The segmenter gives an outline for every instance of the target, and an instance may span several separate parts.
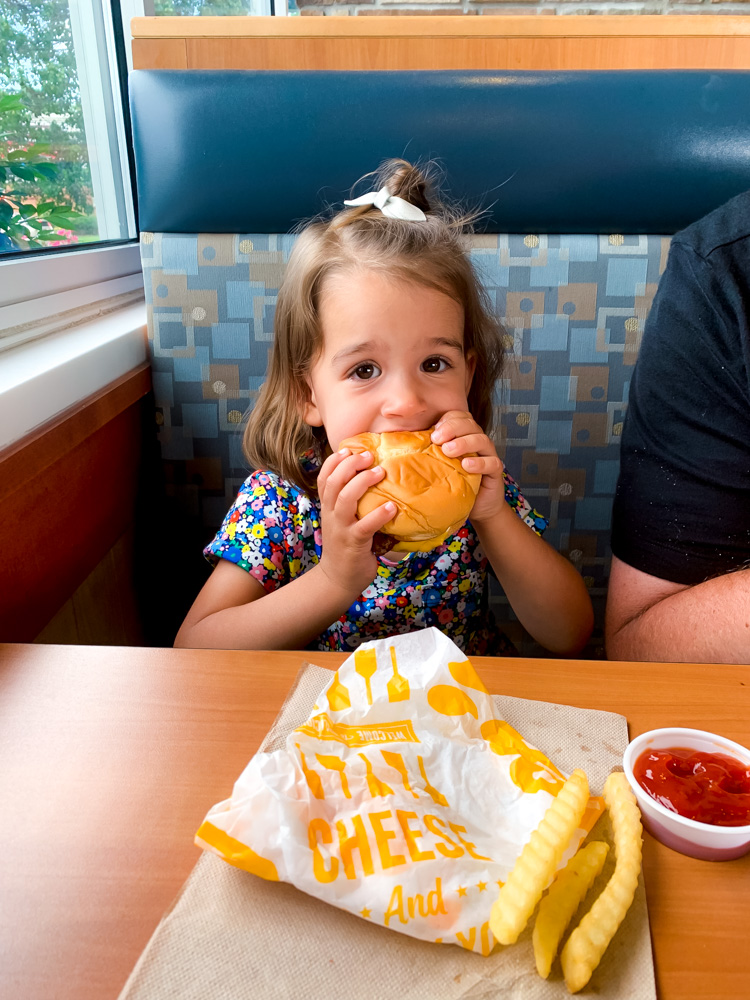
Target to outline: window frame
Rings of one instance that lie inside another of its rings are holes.
[[[128,75],[132,67],[132,55],[125,28],[133,17],[144,16],[147,0],[102,0],[106,51],[100,53],[100,66],[108,65],[112,89],[119,97],[113,128],[119,141],[119,166],[126,189],[127,219],[137,235],[129,239],[115,239],[51,249],[13,251],[0,255],[0,354],[4,351],[90,319],[120,305],[124,307],[136,299],[138,290],[143,294],[134,157],[128,95]],[[272,16],[289,16],[287,0],[269,0]]]
[[[24,343],[69,327],[107,311],[107,300],[112,300],[110,306],[123,305],[143,297],[143,282],[139,242],[135,240],[115,246],[85,246],[70,252],[47,252],[48,256],[34,255],[30,260],[23,256],[7,261],[0,261],[0,351],[14,348]],[[128,300],[119,298],[127,294]]]
[[[118,174],[119,196],[124,202],[125,227],[135,235],[51,249],[13,251],[0,255],[0,352],[69,327],[120,306],[125,306],[143,295],[142,273],[140,259],[134,162],[127,90],[127,69],[126,48],[119,0],[101,0],[101,17],[96,28],[98,45],[96,74],[107,77],[110,105],[106,110],[100,104],[96,111],[100,118],[97,127],[107,118],[108,138],[107,161]],[[136,12],[143,7],[143,0],[128,0],[129,10]],[[88,63],[92,57],[93,33],[84,56]],[[117,152],[111,152],[114,139],[117,143]],[[88,85],[95,88],[93,76]]]

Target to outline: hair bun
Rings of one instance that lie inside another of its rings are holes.
[[[430,211],[431,206],[427,194],[432,185],[428,175],[414,165],[405,160],[393,159],[385,162],[379,172],[381,182],[380,186],[386,187],[392,196],[401,198],[425,212]]]
[[[461,460],[447,457],[440,446],[431,442],[431,429],[416,432],[400,431],[377,433],[367,432],[344,439],[339,446],[349,448],[354,454],[370,451],[385,472],[385,478],[368,490],[359,501],[357,514],[361,518],[389,500],[397,504],[398,512],[380,531],[396,541],[391,547],[397,551],[428,551],[440,545],[463,525],[472,508],[481,483],[481,475],[468,473],[462,467]]]

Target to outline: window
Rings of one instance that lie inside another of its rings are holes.
[[[130,62],[128,22],[136,15],[262,15],[299,13],[295,0],[0,0],[0,254],[6,255],[133,239],[136,233],[117,51]]]
[[[274,13],[271,0],[143,0],[144,15],[166,16],[197,15],[227,16],[258,15],[270,15]]]
[[[92,243],[126,241],[135,238],[136,230],[111,8],[106,0],[11,0],[0,7],[0,253],[17,254]]]
[[[142,292],[132,177],[123,95],[125,76],[130,66],[130,18],[145,15],[258,15],[298,13],[295,0],[0,0],[0,351],[66,328],[133,302]]]

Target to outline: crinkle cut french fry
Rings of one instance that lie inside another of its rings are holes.
[[[567,780],[547,810],[539,825],[523,849],[493,905],[490,918],[490,928],[496,940],[505,945],[514,943],[526,925],[536,905],[550,881],[573,834],[578,827],[589,798],[588,780],[584,772],[577,768]]]
[[[640,813],[634,796],[623,772],[613,772],[605,781],[604,798],[611,817],[616,858],[614,873],[601,894],[570,936],[561,953],[561,962],[566,983],[571,994],[577,992],[585,986],[599,963],[633,901],[641,866],[642,844],[642,827]]]
[[[575,912],[603,867],[609,848],[605,842],[595,841],[581,848],[557,875],[546,896],[542,898],[534,925],[532,940],[537,971],[542,978],[548,977],[562,937]]]

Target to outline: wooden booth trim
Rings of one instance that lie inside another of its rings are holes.
[[[674,37],[750,35],[750,27],[747,16],[663,15],[550,16],[546,15],[480,16],[403,16],[377,17],[330,16],[323,18],[282,18],[258,16],[134,17],[131,22],[132,38],[299,37],[400,37],[418,34],[454,38],[467,37]]]
[[[0,542],[4,555],[0,568],[0,639],[31,642],[133,523],[142,457],[143,421],[141,400],[151,389],[150,365],[145,363],[62,413],[0,453]]]
[[[591,70],[602,69],[750,69],[750,19],[742,15],[605,15],[581,16],[511,15],[407,16],[296,18],[254,17],[144,17],[131,20],[135,69],[331,69],[354,70],[435,69]]]

